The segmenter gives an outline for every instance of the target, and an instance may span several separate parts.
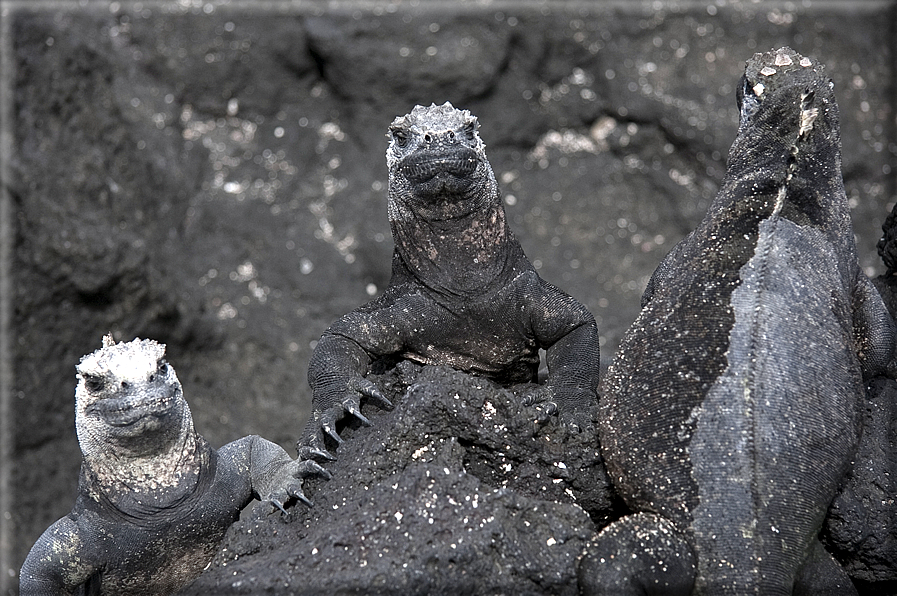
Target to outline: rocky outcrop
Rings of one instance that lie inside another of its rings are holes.
[[[294,507],[289,516],[265,515],[263,509],[231,528],[214,563],[184,594],[244,594],[283,590],[296,594],[356,593],[375,594],[577,594],[576,563],[593,530],[617,514],[593,430],[574,431],[554,420],[541,427],[534,422],[534,412],[520,404],[519,397],[487,380],[442,367],[423,367],[404,362],[373,379],[395,408],[387,413],[370,406],[371,428],[353,424],[341,430],[345,441],[339,448],[330,481],[310,482],[306,493],[315,500],[314,508]]]

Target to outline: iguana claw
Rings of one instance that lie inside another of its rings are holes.
[[[289,492],[290,496],[294,498],[308,507],[312,507],[313,505],[312,500],[308,499],[301,489],[296,490],[290,490]]]
[[[313,460],[308,459],[300,462],[296,474],[300,477],[306,477],[317,476],[329,481],[332,477],[332,474]]]
[[[297,443],[297,452],[300,459],[307,460],[314,460],[335,461],[336,457],[328,451],[326,449]]]
[[[342,444],[344,441],[339,435],[333,427],[329,425],[322,425],[323,431],[335,441],[339,444]]]
[[[324,412],[321,418],[320,424],[322,431],[335,440],[338,444],[342,444],[343,440],[336,431],[336,423],[339,418],[341,418],[344,408],[341,403],[335,406],[330,408]]]
[[[364,378],[354,379],[349,382],[349,389],[363,396],[369,398],[378,408],[392,410],[394,406],[388,399],[384,397],[375,384]]]
[[[351,402],[348,403],[344,404],[345,409],[351,414],[357,418],[363,425],[368,426],[373,426],[370,420],[362,414],[358,406]]]
[[[544,401],[536,404],[531,408],[536,412],[533,420],[537,430],[548,423],[552,416],[556,415],[558,412],[558,407],[556,403],[552,401]]]
[[[288,514],[284,506],[278,499],[272,498],[273,499],[268,499],[268,503],[280,510],[284,514]],[[303,502],[307,502],[306,498]]]
[[[394,406],[391,401],[390,401],[378,391],[376,390],[369,394],[365,395],[378,407],[382,409],[388,410],[392,410]]]

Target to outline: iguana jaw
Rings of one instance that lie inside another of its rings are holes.
[[[181,391],[179,387],[169,384],[158,386],[140,387],[136,390],[120,396],[103,398],[91,403],[85,410],[86,415],[112,427],[121,429],[121,433],[138,434],[158,427],[168,418],[179,413],[177,401],[181,398]]]
[[[442,193],[460,194],[473,183],[472,175],[476,172],[479,164],[479,157],[476,152],[467,147],[461,147],[451,144],[436,144],[432,147],[421,148],[403,159],[397,166],[399,172],[412,184],[414,193],[423,196]]]

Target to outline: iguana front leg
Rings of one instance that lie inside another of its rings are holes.
[[[531,291],[536,297],[530,304],[530,313],[533,329],[540,347],[545,348],[549,375],[544,387],[544,398],[555,403],[561,420],[581,428],[592,425],[588,409],[597,402],[597,387],[599,382],[600,358],[599,335],[594,317],[581,303],[547,282],[539,280],[539,286]]]
[[[868,380],[877,375],[883,375],[893,379],[897,377],[897,332],[893,318],[888,311],[878,291],[867,277],[860,272],[857,277],[857,284],[853,293],[853,333],[859,359],[863,367],[864,378]]]
[[[346,336],[328,331],[321,338],[313,353],[309,366],[308,379],[313,392],[313,411],[298,445],[299,456],[304,459],[317,459],[330,460],[334,459],[326,448],[324,436],[331,436],[338,444],[343,442],[336,429],[336,424],[348,414],[355,416],[362,424],[370,425],[370,421],[361,413],[361,400],[364,396],[381,408],[391,409],[392,405],[365,375],[369,372],[372,359],[371,355],[354,340]]]
[[[31,549],[20,572],[20,596],[59,596],[73,594],[78,587],[83,585],[99,568],[94,562],[93,549],[95,540],[85,537],[76,522],[67,516],[58,520],[45,531]]]
[[[227,444],[218,450],[218,457],[239,473],[246,483],[241,491],[244,500],[240,508],[250,502],[253,497],[268,503],[284,512],[286,503],[295,498],[310,507],[311,503],[302,491],[302,480],[311,477],[330,478],[330,473],[312,460],[292,459],[282,447],[257,435],[250,435]]]

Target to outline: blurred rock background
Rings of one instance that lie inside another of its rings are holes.
[[[747,57],[785,44],[826,64],[841,108],[844,176],[863,267],[871,277],[884,271],[875,249],[882,221],[894,205],[897,144],[895,117],[895,2],[872,0],[833,2],[734,1],[346,2],[151,1],[3,2],[0,6],[2,32],[3,234],[12,276],[4,284],[8,318],[4,337],[12,375],[5,375],[6,484],[0,593],[16,593],[18,568],[36,537],[73,504],[80,456],[74,431],[74,365],[110,332],[119,340],[148,336],[166,343],[200,431],[215,447],[254,432],[281,444],[290,452],[310,410],[305,368],[315,340],[335,318],[376,295],[388,283],[392,248],[385,207],[387,125],[416,104],[448,101],[477,115],[513,228],[540,274],[584,302],[596,316],[602,337],[602,367],[608,365],[622,335],[637,313],[641,292],[660,258],[699,221],[719,186],[737,123],[735,89]]]

